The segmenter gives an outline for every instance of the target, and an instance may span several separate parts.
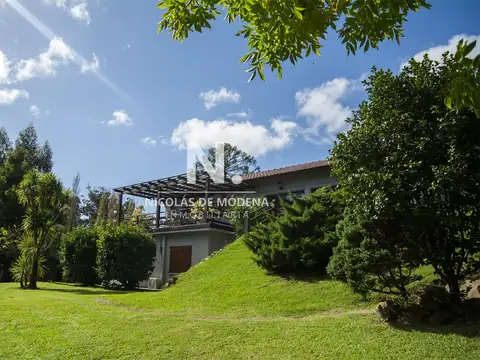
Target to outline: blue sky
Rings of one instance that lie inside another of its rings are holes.
[[[272,168],[327,158],[335,133],[346,130],[344,120],[365,96],[359,81],[373,65],[398,71],[404,61],[426,50],[436,58],[446,49],[453,49],[461,34],[480,39],[480,1],[468,1],[432,0],[433,8],[410,15],[401,45],[388,42],[381,44],[380,50],[348,57],[344,48],[333,34],[327,37],[322,57],[310,57],[293,67],[285,63],[284,76],[279,82],[274,74],[267,74],[267,81],[247,83],[248,77],[238,60],[247,50],[245,39],[232,36],[236,30],[221,19],[213,23],[213,29],[202,34],[194,34],[182,44],[175,42],[167,33],[158,35],[155,29],[162,13],[156,7],[157,0],[128,1],[123,0],[0,0],[0,126],[5,126],[12,138],[30,122],[34,123],[41,141],[50,140],[54,153],[54,170],[68,186],[78,171],[83,184],[113,187],[183,173],[186,166],[186,144],[205,146],[220,141],[229,141],[256,156],[263,169]]]

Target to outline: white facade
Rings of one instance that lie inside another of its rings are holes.
[[[162,285],[175,273],[169,273],[170,256],[171,252],[169,248],[179,246],[192,246],[191,261],[191,267],[199,263],[214,252],[219,250],[234,240],[234,234],[228,231],[212,228],[202,228],[204,229],[186,230],[178,229],[166,232],[153,233],[157,248],[156,258],[153,271],[149,278],[159,278]]]
[[[337,185],[337,178],[330,176],[330,171],[329,167],[321,167],[294,172],[253,179],[247,181],[248,184],[255,189],[258,196],[267,196],[272,195],[294,193],[303,191],[304,194],[307,195],[317,188],[328,185]]]

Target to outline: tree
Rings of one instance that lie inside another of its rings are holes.
[[[36,131],[31,123],[29,126],[20,132],[16,140],[13,149],[9,144],[8,138],[3,130],[0,142],[5,150],[4,160],[0,167],[0,227],[9,228],[21,223],[24,211],[17,198],[16,189],[26,173],[32,170],[37,170],[43,173],[51,171],[52,165],[52,151],[47,141],[43,146],[39,145]]]
[[[57,228],[65,219],[70,196],[69,192],[64,189],[60,180],[55,177],[52,173],[43,174],[37,170],[27,173],[17,189],[17,193],[20,203],[25,209],[25,215],[22,226],[24,232],[19,246],[23,256],[27,260],[24,264],[30,268],[26,270],[29,276],[27,288],[37,289],[37,280],[39,273],[39,266],[43,261],[45,253],[52,245],[54,240],[57,239],[56,234]]]
[[[449,95],[445,99],[445,103],[448,108],[455,107],[457,111],[463,108],[472,108],[475,112],[478,118],[480,118],[480,54],[473,59],[469,58],[468,56],[476,46],[476,41],[469,43],[461,40],[457,47],[457,51],[454,57],[456,61],[454,65],[455,76],[452,88]]]
[[[345,46],[348,54],[354,54],[360,50],[378,49],[378,44],[386,39],[400,43],[404,30],[403,25],[409,13],[424,8],[428,9],[432,6],[425,0],[285,0],[281,1],[233,0],[159,0],[158,8],[164,9],[161,20],[158,24],[158,32],[169,31],[175,40],[184,41],[192,31],[201,32],[206,28],[212,28],[210,23],[222,14],[220,7],[229,23],[240,21],[242,28],[235,34],[248,39],[249,51],[240,59],[240,63],[248,63],[251,82],[257,75],[265,81],[263,68],[268,65],[272,71],[277,71],[278,79],[282,77],[282,63],[287,60],[294,64],[311,54],[320,55],[320,49],[327,33],[336,32],[339,38]],[[451,88],[450,95],[445,98],[447,106],[454,104],[458,109],[465,106],[474,109],[480,119],[480,56],[473,60],[466,57],[472,51],[476,43],[460,44],[456,55],[457,69],[457,80]]]
[[[224,159],[220,159],[221,163],[217,165],[216,147],[212,147],[208,149],[206,157],[207,161],[214,166],[222,166],[224,170],[224,178],[229,179],[236,175],[245,175],[252,172],[258,172],[260,169],[255,158],[247,153],[228,143],[224,143]],[[207,174],[201,162],[197,161],[195,164],[195,169],[197,177],[202,174]],[[193,169],[188,170],[193,172]]]
[[[124,223],[117,226],[109,225],[99,231],[100,236],[97,245],[97,272],[103,286],[108,288],[115,287],[115,282],[117,282],[123,287],[127,289],[133,289],[137,287],[140,281],[146,280],[153,270],[156,252],[156,245],[152,236],[140,228]]]
[[[48,144],[40,146],[34,126],[30,124],[29,126],[20,132],[13,147],[4,128],[0,129],[0,230],[7,234],[9,239],[18,239],[16,229],[20,227],[25,211],[19,202],[16,190],[27,172],[33,170],[37,170],[42,172],[51,171],[52,161],[52,152]],[[0,249],[0,268],[4,268],[3,275],[3,280],[10,281],[7,270],[19,254],[16,242],[9,241],[8,245]]]
[[[7,133],[4,127],[1,127],[0,130],[0,167],[4,165],[3,164],[8,152],[11,151],[12,144],[11,143]]]
[[[283,215],[277,218],[272,217],[270,222],[257,224],[252,230],[244,235],[244,240],[247,246],[256,256],[256,260],[259,265],[269,271],[279,273],[309,273],[324,274],[333,249],[337,244],[338,240],[335,231],[336,224],[341,220],[344,209],[343,191],[335,191],[328,187],[318,189],[315,193],[303,198],[293,198],[293,203],[281,202],[284,210]]]
[[[418,266],[413,249],[401,246],[402,242],[398,237],[403,234],[396,234],[397,238],[393,237],[389,230],[394,224],[390,221],[383,219],[368,220],[364,219],[357,213],[347,211],[344,218],[337,224],[337,235],[340,241],[335,248],[326,270],[333,278],[349,285],[352,290],[365,298],[372,292],[388,295],[400,296],[405,300],[409,295],[407,286],[415,281],[421,280],[416,271]]]
[[[384,247],[395,246],[406,250],[416,257],[408,261],[415,261],[417,265],[430,264],[455,298],[460,299],[459,283],[467,277],[480,270],[480,262],[474,257],[480,250],[480,188],[477,183],[480,176],[480,123],[471,109],[451,110],[444,106],[444,97],[450,90],[455,77],[455,61],[453,56],[445,54],[442,63],[432,61],[427,58],[420,62],[412,60],[397,76],[390,71],[373,69],[372,75],[364,83],[367,89],[368,101],[363,102],[348,122],[352,128],[345,134],[339,134],[333,149],[331,162],[333,173],[338,176],[339,184],[348,193],[348,206],[366,219],[377,219],[387,236],[380,238],[370,234],[376,242],[389,241]]]
[[[231,179],[235,175],[245,175],[252,172],[257,172],[261,170],[257,163],[256,159],[252,156],[232,145],[228,143],[224,143],[224,161],[222,164],[224,168],[224,173],[225,177]],[[216,148],[213,147],[208,149],[207,159],[212,165],[216,165]]]
[[[70,207],[68,225],[68,230],[72,230],[80,221],[80,196],[79,192],[80,178],[80,174],[77,173],[73,180],[72,188],[71,190]]]
[[[63,270],[63,276],[65,281],[80,283],[84,285],[91,286],[97,284],[98,278],[96,271],[97,243],[99,236],[99,231],[93,227],[83,227],[79,226],[68,233],[62,245],[61,254],[61,259]]]
[[[431,8],[426,0],[397,1],[393,0],[292,0],[274,1],[236,0],[159,0],[158,8],[165,9],[158,24],[159,32],[166,30],[170,32],[175,40],[184,41],[192,31],[202,32],[204,28],[211,28],[211,21],[224,12],[229,23],[239,20],[243,28],[235,34],[248,39],[249,50],[239,61],[250,65],[251,81],[257,76],[264,80],[263,67],[269,65],[272,71],[277,71],[279,79],[282,75],[282,62],[288,60],[294,65],[298,60],[313,54],[320,55],[321,40],[325,40],[326,32],[336,32],[349,53],[354,53],[359,50],[367,51],[371,48],[378,48],[379,43],[386,39],[399,42],[403,36],[403,25],[411,11],[417,11],[422,8]]]
[[[102,187],[91,187],[90,184],[87,188],[87,194],[86,198],[82,199],[81,206],[81,224],[91,226],[115,222],[118,209],[118,196],[110,191],[109,189]],[[135,208],[135,203],[133,199],[127,199],[122,205],[122,211],[124,218],[129,218]]]

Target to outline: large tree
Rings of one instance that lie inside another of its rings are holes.
[[[245,175],[252,172],[258,172],[260,169],[255,158],[251,155],[228,143],[224,143],[224,159],[221,165],[222,165],[224,169],[224,173],[225,177],[230,179],[236,175]],[[207,155],[207,159],[212,165],[216,165],[216,148],[212,147],[213,148],[209,148]]]
[[[19,246],[22,251],[21,259],[25,261],[25,266],[29,275],[27,287],[33,289],[37,289],[37,281],[39,266],[42,262],[47,251],[58,237],[56,235],[59,225],[63,224],[68,215],[68,208],[70,197],[69,191],[64,190],[62,183],[51,173],[43,174],[37,170],[27,173],[17,189],[18,198],[25,211],[22,227],[23,231],[23,235]]]
[[[0,128],[0,232],[6,234],[3,239],[10,239],[4,241],[0,240],[3,244],[0,248],[0,267],[4,268],[2,280],[10,281],[9,272],[4,270],[9,268],[11,262],[15,259],[18,254],[16,243],[11,241],[16,235],[18,229],[21,225],[25,210],[18,200],[16,189],[28,171],[37,170],[43,173],[52,170],[52,152],[49,143],[39,144],[37,134],[32,124],[20,132],[13,146],[4,128]]]
[[[231,23],[239,21],[241,28],[235,35],[245,37],[248,41],[249,50],[239,61],[249,65],[250,81],[258,75],[264,81],[264,67],[269,66],[272,71],[276,71],[279,79],[282,75],[282,63],[288,60],[294,65],[299,60],[312,54],[321,55],[320,50],[326,38],[327,33],[336,33],[349,54],[361,50],[367,51],[372,48],[378,49],[379,43],[385,40],[395,40],[398,44],[404,35],[404,24],[410,12],[432,7],[426,0],[159,0],[158,8],[164,9],[161,20],[158,24],[159,32],[166,30],[170,32],[175,40],[184,41],[192,31],[201,32],[206,28],[211,28],[211,22],[221,14]],[[476,46],[476,42],[469,44],[460,44],[456,56],[456,82],[452,84],[450,93],[446,100],[447,107],[454,105],[458,110],[464,107],[473,108],[480,119],[480,55],[474,60],[466,56]]]
[[[369,238],[375,240],[378,248],[390,249],[395,248],[394,252],[406,254],[409,262],[415,261],[417,265],[427,264],[432,266],[454,296],[460,298],[459,283],[467,277],[480,269],[480,264],[475,256],[480,250],[480,185],[480,123],[472,110],[453,111],[444,106],[444,97],[451,87],[455,77],[455,61],[453,56],[445,55],[441,64],[425,58],[422,62],[413,61],[397,75],[389,71],[373,69],[373,73],[365,83],[368,97],[348,121],[352,128],[345,134],[340,134],[332,152],[331,164],[340,184],[348,193],[349,206],[363,218],[373,220],[380,231],[368,231]]]
[[[266,65],[277,71],[280,78],[282,74],[282,62],[288,60],[294,64],[300,59],[311,54],[320,55],[320,48],[328,32],[336,32],[349,53],[354,53],[361,49],[378,48],[378,44],[386,39],[399,41],[403,34],[403,26],[409,12],[431,7],[426,0],[411,0],[407,1],[389,0],[221,0],[160,0],[158,7],[165,10],[159,23],[159,31],[168,30],[175,40],[185,40],[192,31],[200,32],[206,28],[211,28],[210,22],[223,14],[230,23],[239,20],[242,27],[236,34],[248,39],[249,51],[239,60],[250,65],[251,79],[255,78],[257,74],[264,80],[263,67]]]

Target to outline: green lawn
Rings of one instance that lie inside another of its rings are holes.
[[[238,241],[216,256],[189,271],[174,288],[156,293],[145,292],[125,293],[64,285],[40,283],[41,290],[33,291],[19,290],[17,284],[0,284],[0,359],[274,359],[477,359],[480,352],[479,326],[447,327],[436,329],[396,329],[382,323],[370,311],[374,304],[361,302],[341,284],[326,280],[319,283],[292,282],[266,275],[254,265],[244,245]]]

